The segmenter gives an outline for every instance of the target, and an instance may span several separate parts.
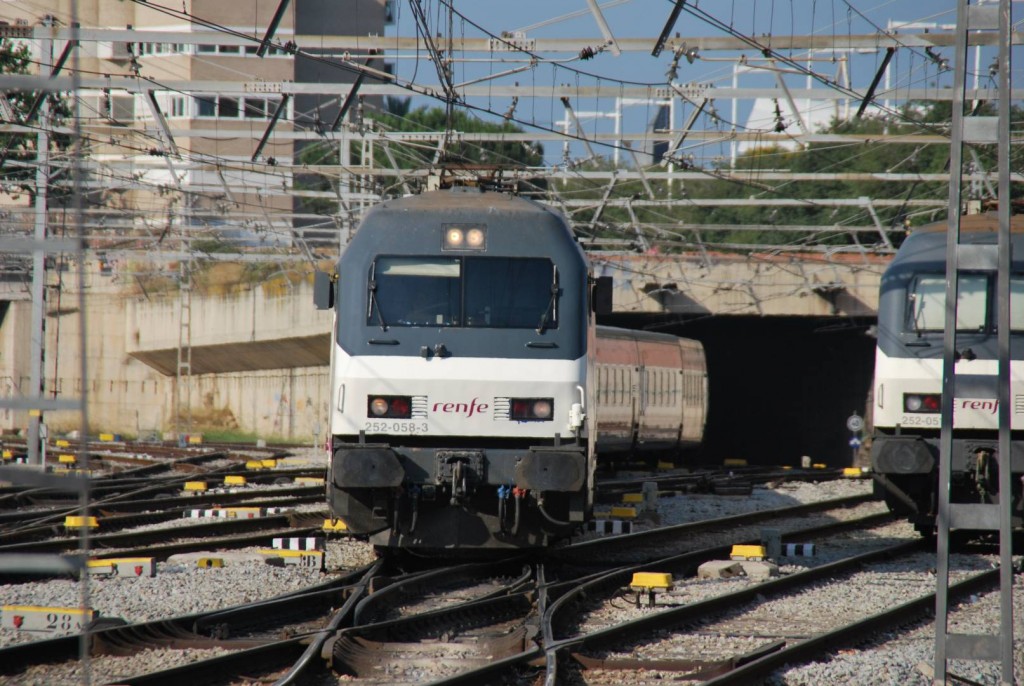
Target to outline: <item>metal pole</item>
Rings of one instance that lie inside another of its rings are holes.
[[[940,450],[938,490],[936,584],[935,645],[933,684],[945,685],[947,672],[948,596],[949,566],[949,546],[951,467],[953,445],[955,373],[956,311],[958,292],[958,254],[960,227],[962,178],[964,90],[966,75],[968,0],[959,0],[958,4],[952,109],[948,205],[948,223],[946,241],[946,269],[945,314],[941,407]]]
[[[90,514],[91,492],[90,484],[91,468],[87,439],[89,425],[88,398],[88,339],[86,289],[86,240],[83,210],[83,148],[81,124],[80,52],[76,49],[72,56],[74,105],[73,116],[73,161],[72,174],[73,192],[72,201],[74,228],[80,242],[75,254],[77,273],[78,303],[80,314],[80,326],[79,347],[80,365],[79,372],[83,382],[81,390],[80,439],[78,446],[78,463],[81,468],[85,483],[79,495],[79,504],[84,522],[88,522]],[[79,643],[79,661],[82,685],[89,686],[92,682],[91,643],[90,632],[87,627],[82,633]],[[80,606],[83,611],[89,610],[92,603],[88,568],[80,571]],[[88,560],[90,553],[90,533],[87,525],[80,528],[80,545],[79,552],[83,560]],[[78,2],[73,0],[71,10],[72,39],[71,45],[78,46],[79,17]]]
[[[30,385],[29,394],[43,398],[45,390],[44,372],[46,272],[45,251],[41,248],[33,250],[33,274],[31,286],[31,340]],[[49,179],[49,147],[50,105],[48,96],[43,98],[39,114],[40,126],[36,137],[35,210],[34,239],[42,246],[47,234],[48,204],[47,190]],[[43,433],[43,413],[41,409],[33,409],[29,411],[28,434],[28,460],[30,464],[42,466],[45,457],[42,449]],[[53,62],[53,40],[45,37],[41,42],[41,58],[47,62],[40,67],[42,72]],[[49,19],[43,23],[49,26]]]
[[[1012,454],[1011,432],[1013,413],[1011,402],[1011,313],[1010,290],[1011,267],[1010,218],[1011,191],[1010,186],[1010,129],[1011,103],[1010,0],[999,0],[999,41],[998,162],[998,229],[997,325],[999,422],[998,427],[999,480],[1000,590],[1001,595],[1000,648],[1002,683],[1008,686],[1014,683],[1013,569],[1012,548]],[[977,80],[977,60],[975,76]]]

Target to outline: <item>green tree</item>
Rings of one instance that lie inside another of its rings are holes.
[[[685,192],[692,199],[751,199],[755,201],[742,206],[647,208],[604,208],[593,232],[597,238],[633,238],[637,229],[623,230],[622,226],[642,226],[647,242],[655,243],[662,237],[669,249],[684,247],[687,236],[671,231],[672,223],[701,225],[699,242],[723,249],[733,245],[778,245],[798,242],[835,245],[881,241],[877,233],[854,235],[842,227],[869,225],[874,221],[862,206],[832,206],[812,200],[861,198],[899,200],[926,199],[946,200],[949,186],[944,182],[895,183],[884,180],[757,181],[757,170],[782,170],[807,174],[824,173],[895,172],[915,174],[943,173],[949,169],[949,145],[941,144],[875,142],[860,143],[815,143],[794,151],[777,147],[758,147],[738,157],[733,168],[708,169],[707,180],[686,181]],[[883,134],[948,133],[951,110],[950,102],[928,102],[909,103],[898,117],[867,117],[852,121],[834,121],[826,132],[865,135],[868,141]],[[915,208],[899,205],[874,208],[884,228],[938,221],[945,217],[945,210],[923,212]],[[595,206],[607,190],[604,184],[578,179],[558,189],[565,196],[595,200]],[[974,146],[980,166],[989,171],[996,169],[995,145]],[[610,198],[641,197],[640,182],[617,183]],[[827,227],[821,234],[784,232],[770,228],[774,225],[795,225]],[[805,205],[777,207],[756,203],[757,199],[806,198]],[[1024,122],[1024,111],[1015,107],[1011,115],[1011,130],[1018,130]],[[965,115],[995,115],[992,105],[982,102]],[[576,212],[577,225],[593,223],[596,209]],[[1024,167],[1024,149],[1012,149],[1011,169]],[[725,178],[735,171],[750,171],[751,183]],[[750,230],[716,230],[716,225],[750,226]],[[668,194],[664,183],[651,182],[660,198]],[[1018,183],[1012,188],[1015,199],[1024,196],[1024,189]],[[964,164],[974,164],[974,157],[967,153]],[[890,236],[898,244],[900,237],[896,232]]]
[[[8,191],[22,191],[34,197],[36,191],[34,162],[37,158],[37,136],[33,133],[0,133],[0,158],[2,162],[3,188]],[[31,55],[27,44],[0,37],[0,74],[30,74],[32,67]],[[4,93],[12,114],[11,124],[40,125],[38,114],[30,113],[37,94],[30,91],[11,90]],[[55,203],[71,194],[66,181],[68,173],[66,168],[51,170],[49,194]],[[49,95],[50,111],[49,127],[57,126],[71,115],[66,99],[55,95]],[[70,137],[63,135],[51,135],[50,140],[51,151],[66,150],[70,144]]]
[[[849,173],[894,172],[914,174],[935,174],[949,170],[949,145],[941,144],[867,142],[855,144],[815,143],[800,151],[760,150],[744,156],[737,161],[737,169],[783,168],[798,173]],[[708,223],[746,223],[766,225],[776,223],[829,226],[834,225],[841,228],[820,242],[839,244],[851,243],[855,238],[840,229],[847,224],[864,224],[873,221],[860,206],[836,208],[810,202],[805,205],[777,211],[764,207],[718,208],[707,216]],[[778,186],[775,193],[754,193],[758,197],[779,197],[779,193],[798,198],[858,198],[906,200],[922,198],[944,200],[948,195],[948,183],[923,181],[899,185],[885,180],[817,180]],[[901,117],[867,117],[855,121],[833,122],[828,132],[836,133],[878,135],[884,134],[947,133],[951,110],[950,102],[913,102],[904,107]],[[910,207],[876,207],[881,226],[892,227],[942,220],[947,213],[943,210],[915,215]],[[981,168],[992,171],[997,167],[997,153],[993,144],[974,147]],[[767,230],[744,236],[732,236],[762,243],[787,243],[790,238]],[[748,189],[717,184],[715,190],[724,193],[724,197],[742,197],[752,195]],[[982,103],[966,115],[995,115],[992,104]],[[1011,117],[1011,129],[1019,128],[1024,119],[1024,111],[1014,107]],[[965,155],[965,165],[974,165],[974,156]],[[1023,189],[1014,188],[1014,195],[1019,198]],[[1011,161],[1011,168],[1020,168],[1020,163]],[[1013,152],[1019,160],[1021,151]],[[712,240],[726,236],[712,235]]]
[[[515,142],[468,142],[455,140],[448,149],[444,167],[477,167],[491,169],[520,169],[543,164],[543,149],[539,144]],[[362,123],[368,130],[384,133],[402,131],[443,133],[446,129],[447,116],[444,109],[423,107],[410,111],[408,98],[388,97],[385,111],[371,112]],[[350,158],[353,165],[368,166],[385,169],[419,169],[433,166],[436,147],[419,143],[378,141],[370,147],[370,158],[364,159],[362,143],[353,143],[350,148]],[[508,122],[485,121],[457,109],[453,114],[451,129],[457,132],[522,133],[522,129]],[[324,142],[306,146],[297,156],[299,164],[313,166],[335,166],[339,164],[339,150],[336,144]],[[327,191],[335,189],[338,180],[327,174],[308,173],[296,180],[296,189]],[[337,212],[337,202],[322,198],[302,198],[297,211],[330,216]],[[404,193],[402,182],[393,176],[374,176],[375,191],[385,195]],[[419,181],[408,180],[407,184],[414,185]]]

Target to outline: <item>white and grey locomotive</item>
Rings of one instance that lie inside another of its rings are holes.
[[[335,310],[331,355],[330,450],[327,495],[331,512],[355,534],[368,534],[376,546],[427,550],[540,547],[579,528],[592,514],[602,406],[615,406],[610,450],[669,450],[698,444],[703,433],[707,387],[701,344],[665,335],[606,330],[595,326],[595,311],[611,309],[611,279],[596,278],[563,216],[540,204],[510,195],[471,188],[457,188],[387,201],[369,210],[331,275],[317,274],[316,306]],[[598,361],[598,340],[611,339],[615,360]]]
[[[938,504],[939,447],[945,318],[946,222],[920,228],[909,235],[883,275],[880,294],[874,388],[872,462],[873,475],[890,508],[906,514],[918,530],[928,534],[934,530]],[[1007,496],[998,492],[998,460],[997,351],[996,312],[994,302],[996,272],[961,272],[958,288],[953,436],[951,502],[994,503]],[[1024,216],[1014,216],[1011,223],[1013,253],[1011,283],[1011,396],[1014,402],[1012,428],[1013,515],[1016,528],[1021,526],[1022,504],[1020,475],[1024,474]],[[961,242],[982,244],[996,244],[998,224],[995,213],[961,217]]]

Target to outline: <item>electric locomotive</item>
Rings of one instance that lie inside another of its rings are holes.
[[[919,228],[906,239],[882,277],[878,315],[878,337],[873,395],[873,434],[871,458],[876,486],[892,510],[906,514],[921,533],[933,533],[937,512],[945,314],[946,222]],[[994,299],[996,272],[961,272],[958,288],[953,448],[951,458],[951,502],[998,502],[998,445],[997,381],[998,377],[996,315]],[[1024,473],[1024,288],[1024,216],[1014,216],[1011,223],[1013,254],[1011,284],[1011,396],[1014,402],[1012,433],[1013,509],[1015,526],[1020,528],[1022,507],[1020,474]],[[961,243],[997,244],[998,219],[994,213],[961,217]]]
[[[586,385],[596,300],[586,258],[561,215],[531,201],[470,188],[458,188],[383,202],[369,211],[341,257],[332,288],[336,316],[332,352],[330,508],[354,533],[369,533],[377,546],[413,548],[495,548],[543,545],[585,519],[592,506],[594,451],[585,413],[594,400]]]
[[[594,314],[611,310],[611,278],[596,278],[562,215],[534,201],[473,188],[454,188],[384,202],[368,211],[331,275],[318,272],[315,287],[316,306],[334,309],[331,360],[329,507],[353,534],[367,534],[377,548],[430,549],[508,549],[545,546],[579,528],[592,514],[598,426],[597,340],[610,335],[632,345],[632,353],[600,368],[617,389],[602,398],[631,413],[619,447],[694,445],[703,430],[706,377],[701,344],[659,334],[601,333]],[[657,418],[656,408],[675,405],[676,418]],[[686,390],[697,396],[686,403],[689,431],[681,429]],[[649,420],[643,431],[635,427],[647,408]],[[696,368],[686,377],[681,368],[684,361]]]

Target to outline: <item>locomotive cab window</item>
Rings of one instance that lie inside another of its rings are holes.
[[[1024,276],[1016,275],[1011,277],[1010,285],[1011,321],[1011,331],[1018,332],[1024,331]]]
[[[945,277],[941,275],[919,276],[911,285],[908,295],[908,331],[914,333],[933,332],[942,331],[945,326]],[[983,274],[966,274],[960,276],[958,284],[958,298],[956,327],[958,331],[985,331],[987,322],[988,278]]]
[[[381,257],[374,264],[369,283],[369,304],[366,322],[371,325],[390,326],[457,326],[460,307],[460,260],[451,258]]]
[[[557,270],[551,261],[545,258],[439,257],[382,257],[377,258],[372,267],[368,283],[367,324],[372,326],[421,327],[529,328],[541,330],[558,328],[558,285]]]

